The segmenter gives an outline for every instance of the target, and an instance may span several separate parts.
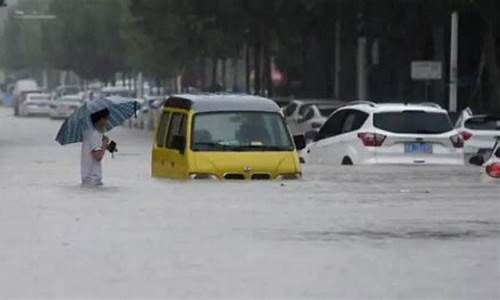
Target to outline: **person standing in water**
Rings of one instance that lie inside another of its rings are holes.
[[[110,142],[109,138],[103,134],[108,123],[110,113],[108,109],[105,109],[92,114],[91,117],[92,127],[84,133],[82,142],[81,161],[81,176],[82,186],[90,187],[103,185],[102,180],[102,167],[101,163]]]

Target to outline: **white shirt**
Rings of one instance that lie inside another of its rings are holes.
[[[81,159],[81,177],[83,185],[102,185],[102,171],[101,162],[95,159],[92,154],[92,151],[102,150],[102,142],[103,134],[99,132],[94,128],[92,128],[84,133],[82,144]]]

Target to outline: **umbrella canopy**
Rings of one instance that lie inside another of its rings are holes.
[[[123,124],[128,119],[135,115],[136,112],[139,107],[139,103],[135,99],[116,96],[110,96],[112,97],[102,98],[86,103],[65,120],[58,132],[56,140],[59,144],[64,145],[82,142],[84,132],[93,127],[93,125],[90,116],[94,113],[106,109],[110,112],[108,125],[105,131],[108,131],[115,127]]]

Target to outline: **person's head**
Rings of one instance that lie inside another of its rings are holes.
[[[103,110],[96,112],[91,115],[91,119],[94,126],[97,130],[104,130],[106,127],[108,122],[109,116],[110,113],[108,109],[103,109]]]

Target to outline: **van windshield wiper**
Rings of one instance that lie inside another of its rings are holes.
[[[291,147],[278,146],[272,145],[257,145],[253,144],[255,145],[249,145],[241,146],[245,149],[259,150],[272,151],[283,151],[290,150]]]
[[[219,142],[202,142],[198,143],[194,143],[195,150],[212,150],[231,151],[240,151],[242,150],[238,147],[232,146]]]

